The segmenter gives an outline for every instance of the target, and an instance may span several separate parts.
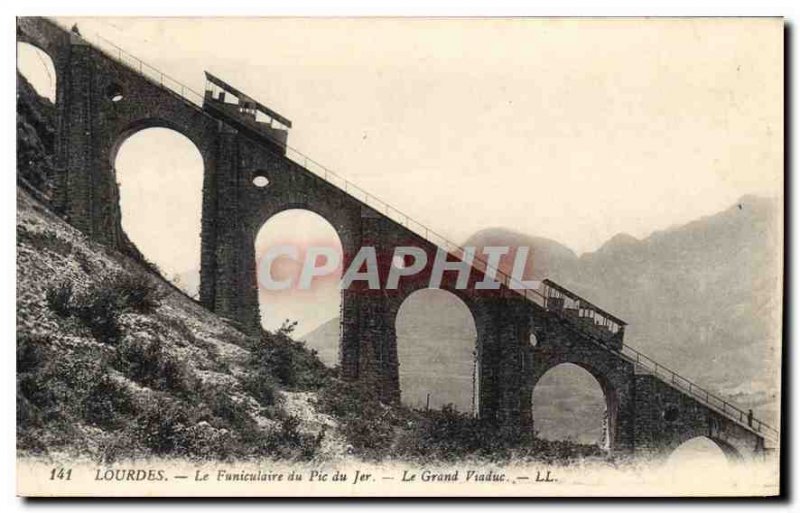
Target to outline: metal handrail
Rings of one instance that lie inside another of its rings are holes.
[[[628,361],[649,372],[667,384],[687,393],[699,402],[748,427],[761,434],[778,437],[779,431],[759,419],[745,420],[748,416],[742,409],[662,365],[639,351],[623,343],[618,350],[587,331],[579,323],[570,323],[605,349],[619,355]],[[400,210],[368,192],[296,149],[283,142],[278,143],[286,149],[286,156],[292,159],[295,163],[368,206],[380,212],[420,237],[451,254],[465,253],[465,249],[410,217]],[[81,35],[84,40],[107,56],[139,73],[161,87],[178,95],[189,102],[193,107],[203,112],[204,95],[187,86],[136,57],[99,35],[93,40]],[[496,280],[509,289],[542,307],[546,305],[547,296],[537,289],[527,288],[517,279],[478,256],[473,256],[473,267],[479,270],[475,263],[483,264],[483,273],[493,272]],[[666,376],[659,374],[660,369]],[[264,136],[270,138],[265,131]]]

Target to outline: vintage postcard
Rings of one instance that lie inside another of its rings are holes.
[[[23,496],[395,496],[399,497],[768,496],[780,495],[784,172],[784,20],[777,18],[129,18],[19,17],[17,21],[17,291],[16,374],[17,492]]]

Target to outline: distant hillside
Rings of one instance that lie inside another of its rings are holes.
[[[534,248],[532,265],[536,276],[547,276],[580,294],[630,323],[626,333],[626,342],[687,377],[728,395],[772,422],[777,422],[777,407],[781,306],[780,288],[782,233],[780,201],[746,195],[725,211],[684,225],[657,232],[641,240],[626,234],[616,235],[596,251],[576,258],[557,243],[502,230],[482,231],[465,243],[480,246],[484,240],[505,240],[508,245],[529,245]]]
[[[556,275],[571,275],[575,273],[579,260],[573,251],[560,243],[546,238],[529,236],[510,230],[502,228],[491,228],[479,231],[469,238],[463,245],[475,247],[477,252],[481,252],[483,248],[491,246],[507,246],[511,247],[511,252],[502,258],[500,268],[507,273],[511,273],[516,253],[516,248],[525,247],[530,248],[527,261],[525,278],[539,280]]]
[[[310,349],[316,350],[320,359],[329,366],[333,367],[338,364],[339,346],[338,348],[340,326],[338,317],[323,324],[305,336],[301,338]]]

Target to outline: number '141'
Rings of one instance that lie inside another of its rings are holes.
[[[50,473],[50,480],[70,480],[71,476],[72,468],[67,469],[61,468],[53,468]]]

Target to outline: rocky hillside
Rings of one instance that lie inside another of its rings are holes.
[[[346,448],[332,417],[317,412],[313,403],[315,382],[328,379],[328,372],[317,359],[296,346],[284,333],[266,334],[260,339],[250,338],[195,303],[130,257],[90,242],[23,190],[18,191],[17,215],[17,364],[18,448],[24,453],[67,453],[103,459],[157,455],[222,458],[271,456],[296,457],[343,454]]]
[[[55,170],[53,159],[54,145],[55,108],[50,101],[38,95],[28,81],[18,73],[17,78],[17,158],[18,168],[17,179],[19,184],[34,194],[39,193],[45,202],[49,202],[52,198],[53,185]]]

